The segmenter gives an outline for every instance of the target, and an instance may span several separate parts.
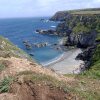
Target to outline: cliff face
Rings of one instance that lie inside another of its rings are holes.
[[[93,44],[95,41],[95,39],[98,32],[99,34],[100,30],[100,10],[99,8],[97,9],[90,9],[82,10],[66,11],[58,12],[49,20],[57,21],[61,21],[60,25],[59,23],[56,29],[58,35],[62,36],[66,36],[68,37],[68,41],[67,42],[71,45],[78,45],[79,47],[79,44],[82,48],[82,46],[85,47],[93,45]]]
[[[65,18],[70,18],[71,16],[68,12],[64,11],[60,11],[56,13],[50,20],[57,21],[65,21],[67,19]]]
[[[89,33],[86,34],[84,33],[85,34],[81,33],[77,35],[72,33],[73,34],[70,34],[69,38],[68,43],[70,43],[70,45],[77,45],[77,47],[84,48],[91,46],[95,43],[96,34],[98,34],[96,32],[93,32]]]

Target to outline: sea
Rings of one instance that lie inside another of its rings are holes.
[[[48,21],[49,17],[39,17],[35,18],[14,18],[4,19],[0,19],[0,35],[5,37],[9,39],[14,44],[23,50],[27,53],[32,55],[32,58],[36,60],[37,62],[41,64],[45,64],[51,62],[58,57],[62,55],[63,52],[59,51],[52,47],[52,45],[58,43],[60,39],[60,37],[52,35],[45,34],[45,35],[37,33],[36,32],[37,29],[55,29],[55,28],[58,24],[58,22]],[[47,42],[49,45],[45,47],[40,47],[40,48],[32,46],[32,48],[31,49],[27,49],[23,42],[24,41],[28,41],[29,44],[32,44],[43,43]],[[43,19],[45,20],[40,20]]]

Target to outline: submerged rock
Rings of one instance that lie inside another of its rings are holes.
[[[36,33],[42,34],[55,35],[57,34],[55,30],[50,30],[52,29],[48,30],[45,30],[39,29],[35,31],[37,32]]]
[[[34,46],[40,48],[40,47],[44,47],[48,46],[48,43],[46,42],[42,43],[33,44]]]
[[[23,43],[25,46],[27,50],[28,50],[32,49],[32,45],[27,41],[23,41]]]

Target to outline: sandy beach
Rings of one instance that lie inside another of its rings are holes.
[[[65,52],[54,60],[48,63],[43,65],[44,66],[48,68],[52,69],[56,72],[62,74],[72,74],[73,72],[77,74],[78,73],[81,71],[79,69],[81,64],[83,64],[85,63],[81,60],[75,60],[76,56],[83,51],[80,49],[72,49],[72,50]]]

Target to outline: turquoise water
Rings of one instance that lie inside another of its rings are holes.
[[[7,38],[20,48],[22,49],[29,54],[34,54],[33,58],[34,58],[40,63],[48,62],[49,60],[53,59],[59,55],[63,53],[54,49],[50,46],[39,48],[34,47],[30,50],[27,50],[24,44],[23,43],[24,40],[28,41],[30,44],[44,42],[48,42],[50,44],[58,43],[59,37],[55,36],[45,35],[43,35],[36,33],[35,32],[36,29],[53,29],[56,27],[52,27],[50,26],[55,26],[59,23],[55,22],[44,22],[39,20],[42,18],[18,18],[14,19],[0,19],[0,35],[1,35]],[[43,19],[47,19],[49,18],[45,18]]]

